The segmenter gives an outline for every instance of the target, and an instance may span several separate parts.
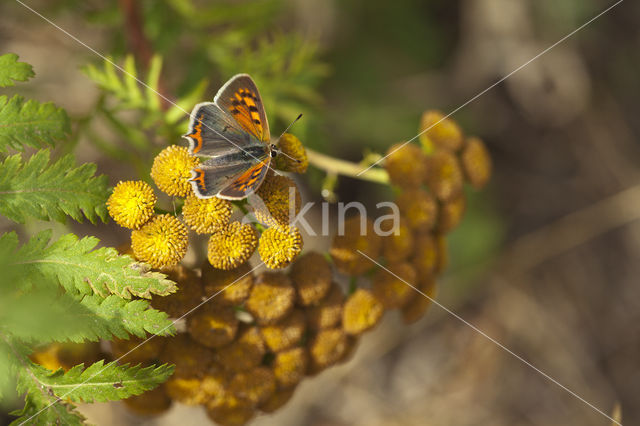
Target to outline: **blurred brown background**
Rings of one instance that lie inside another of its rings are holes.
[[[489,189],[473,196],[465,222],[452,236],[450,270],[442,282],[437,300],[610,416],[619,403],[623,425],[640,424],[640,145],[640,107],[640,4],[627,0],[454,115],[464,129],[485,139],[493,157],[495,174]],[[391,144],[415,136],[420,112],[431,107],[450,112],[614,3],[594,0],[480,0],[379,2],[290,0],[281,2],[276,18],[269,18],[279,32],[295,32],[321,45],[321,58],[332,71],[318,88],[323,101],[305,130],[309,145],[328,154],[357,161],[365,149],[383,151]],[[408,328],[392,315],[364,339],[354,360],[306,381],[289,404],[273,416],[259,418],[254,424],[370,425],[606,425],[612,422],[436,305],[422,321]],[[98,92],[78,68],[99,58],[18,4],[8,0],[0,5],[0,51],[16,53],[35,67],[37,79],[23,91],[40,100],[52,100],[76,115],[84,114],[95,101]],[[127,51],[118,27],[123,24],[117,2],[29,1],[31,5],[101,52]],[[165,417],[150,422],[131,417],[120,404],[85,407],[90,420],[99,424],[198,424],[207,420],[201,410],[177,406]],[[388,189],[344,178],[337,193],[343,201],[359,198],[369,202],[389,197]],[[126,167],[103,157],[88,143],[81,141],[76,154],[82,160],[98,162],[100,172],[110,175],[113,183],[132,174]],[[174,57],[162,38],[153,39],[164,51],[168,84],[189,76],[189,68],[205,66]],[[73,225],[75,232],[99,235],[105,244],[118,245],[127,239],[126,233],[108,226]],[[145,13],[165,13],[160,5],[142,2]],[[211,96],[223,78],[211,69]],[[317,196],[317,179],[312,174],[308,197]],[[247,12],[247,20],[261,20]]]

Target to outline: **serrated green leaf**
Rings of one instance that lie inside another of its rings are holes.
[[[51,391],[40,383],[34,373],[44,368],[32,362],[28,357],[30,349],[24,345],[0,333],[0,345],[4,346],[5,351],[8,355],[11,374],[16,377],[16,389],[19,394],[25,394],[25,408],[9,413],[20,417],[11,423],[11,425],[27,424],[32,425],[49,425],[53,424],[76,425],[83,425],[84,417],[75,410],[75,406],[68,402],[61,400]]]
[[[32,66],[30,64],[22,62],[18,62],[18,55],[11,53],[0,56],[0,87],[7,87],[15,85],[14,81],[19,81],[23,82],[35,76]]]
[[[73,155],[68,155],[51,164],[49,164],[49,150],[40,150],[24,164],[19,154],[7,157],[0,165],[0,214],[22,224],[29,217],[45,220],[65,221],[67,215],[80,222],[86,217],[94,224],[99,216],[105,223],[108,215],[105,203],[108,196],[108,180],[106,176],[95,176],[96,166],[90,163],[76,167]]]
[[[149,265],[137,262],[127,255],[119,255],[114,248],[95,248],[99,240],[93,236],[80,239],[72,234],[64,235],[56,241],[51,242],[51,231],[42,231],[20,248],[16,234],[12,232],[0,236],[0,265],[9,270],[25,284],[42,281],[59,283],[68,293],[89,295],[94,294],[104,297],[114,294],[127,299],[136,296],[149,299],[151,294],[166,295],[176,291],[176,283],[166,279],[166,275],[151,271]]]
[[[5,151],[10,148],[21,150],[27,145],[38,148],[48,145],[52,146],[55,142],[63,139],[70,134],[70,124],[69,119],[64,109],[56,107],[53,103],[40,103],[34,100],[26,100],[17,94],[10,99],[3,95],[0,99],[0,152]]]
[[[158,366],[153,365],[143,368],[139,365],[134,366],[122,365],[112,362],[105,365],[103,361],[98,361],[85,369],[83,364],[78,365],[66,372],[62,369],[52,372],[39,365],[32,363],[31,370],[40,385],[54,393],[57,397],[77,402],[102,402],[120,400],[155,388],[173,374],[174,366],[165,364]]]
[[[101,339],[112,340],[114,337],[128,339],[131,334],[141,338],[147,337],[147,333],[165,336],[175,334],[175,328],[166,313],[150,308],[149,302],[142,300],[128,300],[112,295],[104,299],[99,296],[89,295],[80,298],[71,296],[65,293],[61,294],[56,288],[49,288],[43,285],[36,286],[30,291],[10,291],[5,286],[0,286],[3,296],[0,300],[0,332],[7,334],[26,342],[69,342],[97,341]]]

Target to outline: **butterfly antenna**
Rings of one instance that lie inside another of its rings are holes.
[[[303,115],[301,112],[297,117],[297,118],[292,121],[289,125],[282,133],[278,139],[278,142],[283,135],[288,132],[288,131]],[[293,158],[283,152],[281,152],[291,159],[299,163],[301,160]]]
[[[304,114],[300,113],[295,120],[293,120],[289,126],[284,130],[278,139],[279,140],[284,134],[288,132],[288,131],[303,115]]]

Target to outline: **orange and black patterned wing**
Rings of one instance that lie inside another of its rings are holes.
[[[260,141],[267,142],[270,140],[270,136],[268,123],[263,103],[255,83],[251,77],[247,74],[238,74],[231,78],[219,91],[213,101],[224,111],[228,112],[243,129]]]
[[[247,197],[251,192],[255,192],[264,180],[269,169],[270,157],[267,158],[242,174],[228,186],[219,192],[218,196],[221,198],[230,199],[241,199]]]
[[[192,170],[191,184],[195,194],[200,198],[210,198],[216,196],[231,199],[241,199],[246,197],[251,190],[256,190],[263,180],[270,163],[270,153],[263,143],[262,146],[251,147],[244,151],[232,151],[209,159]]]

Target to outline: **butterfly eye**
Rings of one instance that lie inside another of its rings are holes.
[[[271,144],[270,147],[271,157],[275,157],[277,156],[279,152],[275,144]]]

